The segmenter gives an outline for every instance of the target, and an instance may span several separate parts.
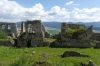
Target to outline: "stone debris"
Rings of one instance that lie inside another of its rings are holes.
[[[35,51],[33,51],[32,54],[35,54]]]
[[[100,41],[97,41],[96,44],[95,48],[100,48]]]
[[[81,62],[80,65],[83,66],[96,66],[92,60],[90,60],[88,64]]]
[[[89,55],[83,54],[79,52],[75,51],[65,51],[61,57],[63,58],[66,57],[74,57],[72,56],[81,57],[89,57]]]

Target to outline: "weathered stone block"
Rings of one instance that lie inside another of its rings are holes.
[[[12,40],[0,40],[0,46],[13,46],[14,45],[14,41]]]
[[[89,57],[89,55],[83,54],[79,52],[75,51],[65,51],[62,56],[62,58],[67,57],[73,56],[72,57],[74,56],[81,57]]]
[[[96,43],[96,47],[94,48],[100,48],[100,41],[97,41]]]
[[[50,41],[45,41],[43,45],[44,46],[50,46]]]

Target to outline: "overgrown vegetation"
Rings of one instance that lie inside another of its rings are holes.
[[[59,33],[60,31],[60,29],[56,29],[54,30],[46,30],[52,35],[54,35]]]
[[[3,30],[0,30],[0,39],[5,39],[7,35]]]
[[[72,27],[68,27],[66,28],[66,32],[68,37],[74,39],[78,37],[78,35],[85,31],[85,28],[84,27],[77,24],[73,25]]]

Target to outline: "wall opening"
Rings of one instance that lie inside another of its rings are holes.
[[[8,25],[8,29],[11,29],[11,25]]]
[[[28,24],[28,32],[31,33],[32,33],[32,24]]]
[[[31,47],[31,40],[29,38],[27,41],[27,47]]]
[[[2,29],[5,29],[5,25],[2,25]]]

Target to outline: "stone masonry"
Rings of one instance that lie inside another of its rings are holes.
[[[45,35],[47,31],[46,31],[44,26],[41,24],[41,20],[32,20],[34,21],[30,21],[22,22],[21,27],[21,34],[17,39],[17,43],[18,47],[22,47],[31,46],[29,47],[38,46],[43,46],[43,43]],[[48,36],[45,37],[50,37],[50,35],[48,32]]]
[[[90,39],[98,41],[100,41],[100,33],[93,33],[92,37]]]
[[[69,27],[68,24],[66,22],[62,23],[62,25],[61,25],[61,32],[58,35],[55,36],[57,37],[57,40],[52,43],[51,43],[51,46],[53,46],[54,47],[55,46],[55,47],[83,47],[83,48],[88,48],[88,47],[91,47],[92,46],[89,38],[92,36],[93,32],[92,32],[92,28],[93,26],[91,26],[82,33],[78,35],[78,37],[76,39],[72,39],[68,37],[66,32],[67,30],[66,29],[68,27]],[[57,37],[58,36],[58,37]]]
[[[7,34],[8,36],[12,36],[13,38],[17,37],[18,32],[17,29],[16,23],[10,23],[4,22],[0,22],[0,30],[4,30]]]

